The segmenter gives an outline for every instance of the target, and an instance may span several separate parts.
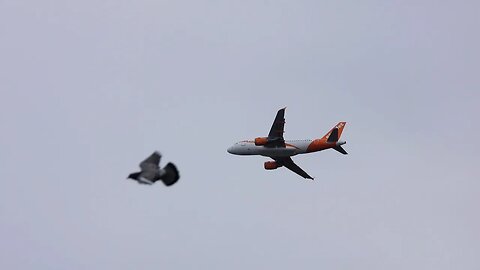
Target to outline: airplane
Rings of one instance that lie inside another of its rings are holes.
[[[284,116],[286,108],[282,108],[277,113],[273,124],[267,137],[258,137],[253,140],[246,140],[236,143],[227,149],[228,153],[236,155],[259,155],[272,158],[274,160],[263,163],[266,170],[273,170],[283,166],[306,179],[315,180],[297,165],[293,161],[290,157],[300,154],[305,154],[325,150],[331,148],[345,155],[349,154],[340,146],[347,143],[344,141],[339,141],[341,135],[347,122],[340,122],[331,129],[326,135],[319,139],[291,140],[285,140],[283,135],[285,122]]]

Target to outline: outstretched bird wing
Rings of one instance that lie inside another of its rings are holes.
[[[140,167],[142,171],[155,170],[159,168],[159,163],[161,158],[161,154],[158,152],[156,151],[153,153],[147,158],[139,164]]]

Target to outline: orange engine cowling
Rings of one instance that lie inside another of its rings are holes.
[[[278,168],[281,167],[277,162],[273,161],[268,161],[264,163],[264,168],[267,170],[273,170]]]
[[[259,146],[266,145],[268,141],[268,138],[266,137],[258,137],[256,138],[255,138],[254,142],[256,146]]]

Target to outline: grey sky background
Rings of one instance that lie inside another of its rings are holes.
[[[480,269],[480,243],[478,141],[480,39],[477,1],[53,1],[0,1],[0,269]],[[226,154],[226,148],[237,141],[266,135],[278,109],[287,105],[285,138],[297,139],[321,137],[338,121],[348,121],[343,137],[349,156],[330,151],[294,157],[295,161],[317,180],[311,183],[284,169],[264,171],[264,157],[242,157]],[[163,164],[171,160],[178,165],[182,177],[176,187],[142,186],[124,179],[156,148],[163,153]]]

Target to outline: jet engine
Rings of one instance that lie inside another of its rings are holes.
[[[256,138],[255,138],[254,142],[256,146],[260,146],[265,145],[268,143],[268,138],[266,137],[258,137]]]
[[[272,161],[268,161],[264,163],[264,168],[267,170],[273,170],[278,168],[282,166],[277,163],[278,162]]]

